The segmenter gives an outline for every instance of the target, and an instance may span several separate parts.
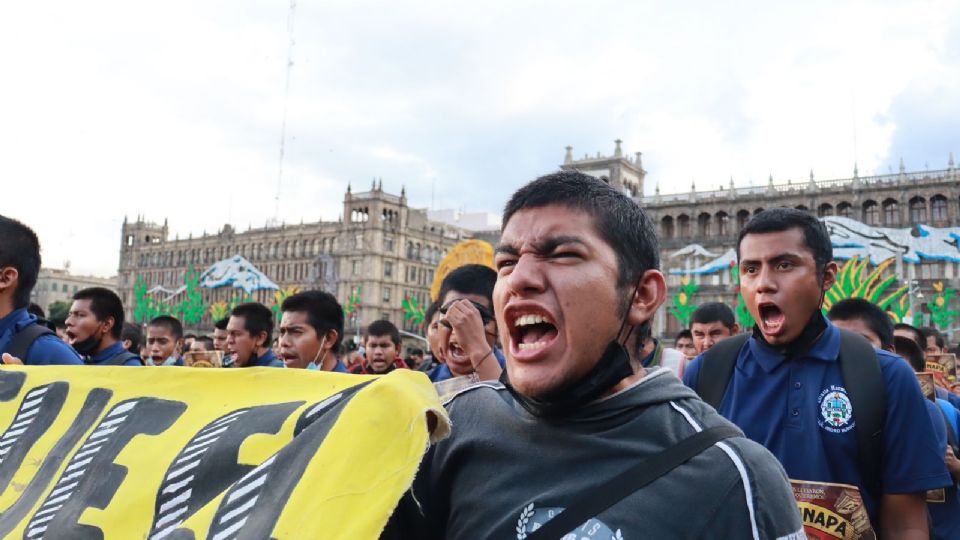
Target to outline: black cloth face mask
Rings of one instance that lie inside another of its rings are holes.
[[[96,337],[96,334],[95,334],[82,341],[74,343],[73,348],[82,356],[92,356],[97,351],[101,344],[101,339]]]
[[[532,397],[521,394],[510,383],[506,368],[502,372],[500,381],[520,405],[532,415],[544,418],[557,418],[568,414],[597,399],[622,380],[634,374],[629,355],[623,345],[616,341],[611,341],[598,362],[588,373],[574,383],[541,397]]]

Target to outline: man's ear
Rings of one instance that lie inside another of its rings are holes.
[[[326,340],[325,344],[325,348],[332,350],[335,343],[338,337],[338,333],[335,329],[331,329],[326,332],[325,336]]]
[[[839,270],[839,266],[835,261],[831,261],[825,265],[824,269],[823,292],[827,291],[835,284]]]
[[[648,321],[652,320],[657,310],[665,301],[667,288],[663,274],[657,270],[647,270],[641,277],[638,283],[629,307],[627,318],[627,323],[632,326],[638,326]]]
[[[741,328],[739,324],[735,322],[732,328],[731,329],[731,335],[736,335],[740,333],[741,332]]]
[[[104,319],[105,329],[106,331],[104,335],[108,334],[112,334],[112,330],[117,321],[113,317],[109,316]]]
[[[0,268],[0,294],[9,288],[15,288],[19,281],[19,273],[17,269],[11,266]]]

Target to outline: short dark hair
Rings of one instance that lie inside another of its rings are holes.
[[[894,346],[893,333],[894,327],[893,322],[887,313],[877,305],[862,298],[846,298],[832,305],[827,315],[830,320],[848,321],[855,320],[862,321],[880,340],[882,348],[888,350]]]
[[[166,328],[173,336],[175,340],[178,340],[184,338],[183,327],[181,322],[174,317],[167,315],[161,315],[153,319],[148,323],[148,327],[153,326],[153,327]]]
[[[385,336],[389,336],[395,345],[401,345],[401,337],[398,329],[392,322],[385,320],[376,320],[367,327],[365,338],[368,338],[372,336],[378,337]]]
[[[27,312],[34,315],[40,319],[45,319],[45,313],[43,309],[38,304],[31,302],[27,307]]]
[[[222,330],[226,330],[229,320],[229,316],[223,318],[216,321],[215,321],[214,325],[215,329]]]
[[[281,306],[281,312],[301,312],[306,313],[308,322],[314,329],[319,337],[331,330],[336,331],[337,335],[333,348],[339,347],[342,340],[344,323],[343,309],[334,296],[327,292],[316,290],[310,290],[297,293],[285,299]]]
[[[455,291],[465,294],[475,294],[486,298],[492,308],[493,291],[497,278],[497,272],[482,264],[468,264],[454,269],[442,280],[437,300],[443,302],[450,291]]]
[[[736,319],[733,310],[727,305],[721,302],[708,302],[699,306],[693,313],[691,317],[691,324],[694,323],[706,324],[714,322],[720,322],[726,327],[732,331],[736,324]]]
[[[73,300],[90,300],[90,309],[98,321],[105,321],[108,317],[113,319],[113,325],[111,330],[111,334],[114,339],[120,339],[122,331],[122,326],[125,318],[123,306],[121,300],[117,294],[110,290],[102,287],[93,287],[80,290],[74,294]]]
[[[182,335],[183,339],[195,339],[198,337],[194,334],[190,333]]]
[[[681,329],[676,335],[674,342],[675,343],[681,339],[693,339],[691,330],[687,329]]]
[[[231,311],[231,317],[241,317],[244,321],[244,329],[252,335],[250,336],[256,336],[264,332],[266,333],[266,339],[263,344],[262,347],[270,347],[272,342],[272,333],[274,326],[274,321],[273,314],[270,309],[260,303],[253,302],[240,304]]]
[[[439,299],[438,301],[431,303],[425,312],[424,321],[428,326],[430,322],[433,317],[439,310],[441,306]]]
[[[916,327],[906,323],[898,323],[894,325],[894,330],[904,330],[910,333],[914,336],[913,339],[921,348],[926,347],[925,338],[922,332]]]
[[[924,349],[926,346],[926,342],[927,338],[933,336],[935,340],[936,345],[942,350],[945,346],[945,341],[943,336],[940,331],[933,327],[923,327],[919,329],[925,339],[921,345]]]
[[[409,356],[422,356],[424,355],[424,351],[422,349],[418,348],[413,348],[408,351]]]
[[[925,357],[924,352],[920,345],[912,339],[901,336],[895,336],[893,341],[895,352],[909,362],[915,372],[920,372],[925,371]]]
[[[818,274],[822,276],[825,267],[833,258],[832,244],[826,226],[818,219],[808,212],[791,208],[772,208],[756,214],[739,232],[736,251],[738,260],[740,259],[740,246],[746,235],[782,232],[797,228],[803,233],[805,246],[812,252]]]
[[[122,341],[130,341],[130,346],[126,349],[131,352],[138,353],[144,341],[143,337],[143,333],[140,325],[128,322],[123,322],[120,339]]]
[[[559,205],[584,212],[591,216],[598,234],[616,252],[619,273],[618,286],[622,288],[634,284],[645,271],[659,268],[659,242],[653,225],[648,216],[634,200],[603,181],[577,171],[561,171],[540,177],[524,186],[515,192],[505,206],[501,230],[503,230],[516,212],[527,209]],[[627,308],[625,302],[621,309]]]
[[[212,338],[208,336],[202,335],[195,338],[194,343],[203,343],[207,351],[214,351],[214,343]]]
[[[19,309],[27,306],[30,301],[30,295],[37,281],[41,265],[40,247],[38,237],[31,228],[16,220],[0,215],[0,267],[14,267],[18,273],[18,283],[13,298],[14,309]]]

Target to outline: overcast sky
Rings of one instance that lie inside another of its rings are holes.
[[[960,1],[683,2],[407,2],[298,0],[295,11],[279,215],[286,223],[338,219],[347,182],[365,191],[376,176],[392,194],[405,186],[411,206],[499,212],[509,193],[533,177],[557,169],[569,144],[576,155],[613,152],[613,139],[622,138],[625,152],[643,151],[649,195],[658,182],[662,192],[715,189],[733,179],[738,185],[790,179],[849,177],[856,160],[861,174],[886,173],[903,158],[908,170],[945,168],[949,151],[960,151]],[[199,235],[230,222],[242,230],[274,217],[290,31],[290,1],[176,0],[157,2],[48,0],[43,2],[6,2],[0,12],[0,213],[21,219],[39,231],[45,266],[60,267],[69,259],[74,273],[116,274],[123,216],[169,222],[172,233]]]

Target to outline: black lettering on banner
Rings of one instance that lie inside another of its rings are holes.
[[[87,508],[105,509],[128,473],[126,467],[113,463],[116,457],[136,435],[157,435],[168,429],[187,408],[187,403],[148,397],[125,400],[115,405],[103,418],[72,457],[53,489],[30,521],[24,533],[24,538],[30,540],[38,538],[103,539],[104,533],[99,527],[78,523],[79,518]]]
[[[26,374],[22,372],[13,372],[0,370],[0,402],[4,402],[12,400],[18,395],[26,379]]]
[[[0,492],[5,490],[27,454],[37,441],[50,427],[60,413],[68,393],[69,385],[65,382],[56,382],[30,389],[25,395],[13,420],[0,437]]]
[[[225,489],[249,472],[255,466],[237,463],[240,447],[249,436],[259,433],[277,434],[292,412],[303,405],[304,401],[286,403],[239,409],[218,418],[197,432],[173,460],[158,491],[153,522],[149,538],[155,540],[168,537],[186,519],[216,497]]]
[[[297,426],[300,430],[288,445],[241,478],[225,495],[213,519],[207,536],[210,540],[271,538],[272,532],[292,492],[302,477],[303,473],[354,394],[367,385],[369,381],[346,389],[308,408],[297,421]]]
[[[44,459],[26,488],[16,502],[0,515],[0,537],[5,537],[21,523],[53,480],[62,463],[100,416],[112,396],[112,391],[101,389],[93,389],[87,396],[83,405],[71,425]],[[3,474],[8,465],[4,463],[0,470]]]

